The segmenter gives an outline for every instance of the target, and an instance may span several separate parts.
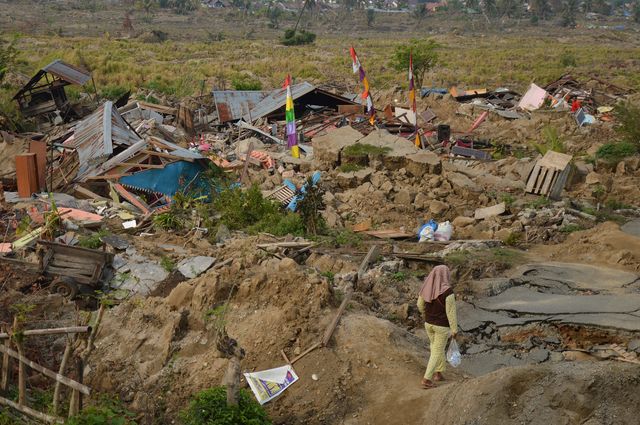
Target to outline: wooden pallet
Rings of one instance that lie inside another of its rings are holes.
[[[284,185],[271,192],[267,197],[267,199],[274,199],[280,202],[285,205],[289,204],[295,195],[295,192],[285,185]]]
[[[526,188],[526,192],[549,197],[553,199],[559,199],[562,191],[568,179],[571,170],[570,163],[572,156],[552,151],[548,151],[543,158],[536,163],[527,180]]]

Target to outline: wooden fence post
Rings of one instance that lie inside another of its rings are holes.
[[[64,353],[62,359],[58,372],[58,374],[63,375],[66,369],[67,365],[72,349],[72,338],[68,338]],[[56,381],[53,398],[53,414],[56,415],[58,414],[58,409],[60,394],[61,383],[58,381]]]
[[[0,384],[0,391],[5,392],[8,388],[9,376],[11,371],[10,370],[9,355],[6,353],[4,353],[2,361],[2,376]],[[11,340],[7,338],[4,342],[5,348],[11,348]],[[5,330],[8,332],[8,329]]]

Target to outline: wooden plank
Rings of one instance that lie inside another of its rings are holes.
[[[249,161],[251,154],[253,150],[253,142],[250,142],[246,155],[246,158],[244,164],[242,173],[239,181],[240,181],[241,184],[246,177],[246,176],[248,169]]]
[[[90,199],[101,200],[108,200],[108,199],[96,194],[88,189],[78,185],[73,186],[74,194]]]
[[[551,168],[558,171],[564,170],[568,166],[571,161],[573,157],[570,155],[565,154],[549,150],[544,154],[546,155],[536,163],[542,167]]]
[[[291,360],[290,364],[292,365],[299,360],[314,350],[322,346],[322,342],[317,342],[311,346],[299,355],[293,359]]]
[[[349,291],[345,296],[333,320],[330,324],[325,331],[322,341],[321,345],[326,346],[330,340],[338,324],[340,319],[344,312],[348,303],[352,296],[353,291]]]
[[[10,407],[22,413],[45,422],[49,423],[64,424],[64,419],[57,417],[48,415],[44,413],[37,411],[26,406],[22,406],[10,400],[0,396],[0,403]]]
[[[116,183],[117,184],[113,184],[114,189],[124,198],[133,204],[137,208],[146,215],[151,213],[150,209],[149,205],[148,205],[128,191],[121,185]]]
[[[545,179],[541,187],[540,193],[545,196],[548,195],[551,184],[556,173],[556,171],[552,169],[547,169],[547,171]]]
[[[558,177],[553,184],[549,196],[550,198],[556,200],[560,200],[562,192],[572,171],[572,167],[568,166],[560,173]]]
[[[86,395],[90,395],[90,388],[69,378],[65,377],[30,360],[12,349],[0,346],[0,351],[18,360],[22,363],[27,365],[31,368],[65,385]]]
[[[541,168],[540,173],[536,182],[536,186],[534,188],[534,192],[535,194],[539,194],[541,193],[542,185],[543,185],[547,175],[549,171],[549,169],[542,167]]]
[[[162,152],[158,152],[151,150],[145,150],[147,149],[140,151],[146,154],[178,161],[183,161],[194,162],[194,158],[182,157],[178,156],[167,153]]]
[[[77,326],[73,327],[53,328],[47,329],[43,329],[25,330],[21,333],[25,336],[39,336],[43,335],[66,334],[85,333],[90,332],[92,328],[89,326]],[[8,339],[10,335],[6,332],[2,332],[4,333],[0,333],[0,339]]]
[[[534,190],[535,184],[539,174],[540,170],[541,167],[537,164],[536,164],[533,169],[531,173],[527,182],[526,190],[525,191],[530,193]]]
[[[377,258],[379,254],[379,245],[374,245],[370,247],[370,248],[367,254],[361,263],[358,272],[358,279],[362,279],[367,270],[370,263],[374,262]]]
[[[106,155],[110,155],[113,153],[112,136],[112,110],[113,102],[105,102],[103,112],[103,141],[104,149],[103,153]]]
[[[134,167],[138,167],[148,169],[162,169],[166,166],[162,165],[154,164],[131,163],[127,162],[124,162],[120,164],[121,166]]]
[[[8,387],[8,384],[10,372],[9,355],[6,353],[4,353],[2,363],[2,375],[0,383],[0,391],[6,391]],[[6,338],[4,342],[5,348],[10,348],[11,342],[9,338]]]

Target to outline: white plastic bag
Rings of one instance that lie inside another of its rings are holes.
[[[446,354],[446,358],[449,364],[453,367],[458,367],[461,362],[461,354],[456,340],[452,338],[450,342],[449,347]]]
[[[449,241],[453,233],[453,227],[449,221],[445,221],[444,223],[439,223],[436,231],[435,232],[435,241]]]

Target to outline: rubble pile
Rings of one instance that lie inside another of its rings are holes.
[[[300,379],[267,408],[275,423],[372,423],[405,405],[407,412],[389,422],[418,423],[425,419],[414,404],[424,397],[416,384],[426,362],[424,322],[414,302],[422,280],[436,263],[451,266],[459,308],[463,364],[450,375],[453,383],[433,391],[435,401],[467,386],[465,397],[476,396],[478,413],[463,412],[470,422],[483,415],[495,422],[516,418],[530,422],[532,410],[514,409],[517,397],[537,389],[531,382],[614,378],[613,386],[633,398],[635,382],[628,383],[629,370],[616,362],[638,363],[640,231],[640,160],[637,151],[611,162],[597,154],[616,135],[613,106],[631,92],[594,78],[584,84],[567,75],[543,87],[532,84],[524,95],[509,89],[424,88],[418,106],[399,104],[400,93],[382,92],[375,103],[386,103],[378,111],[335,89],[289,80],[282,89],[246,91],[213,90],[211,95],[184,99],[158,98],[142,91],[114,101],[70,103],[63,87],[89,83],[91,74],[57,60],[38,72],[16,96],[20,109],[38,125],[39,133],[14,134],[0,131],[0,326],[15,329],[8,306],[36,299],[41,307],[64,312],[50,317],[65,324],[48,332],[92,332],[87,338],[60,336],[51,343],[68,351],[85,366],[74,391],[116,393],[128,407],[144,416],[143,423],[173,423],[194,392],[219,384],[230,362],[220,343],[231,340],[244,350],[241,369],[253,372],[288,365]],[[603,414],[602,406],[552,409],[547,399],[536,394],[535,401],[549,423],[588,421]],[[85,329],[67,331],[72,303],[88,312],[75,320]],[[605,361],[591,370],[570,361]],[[486,386],[498,386],[492,403],[484,397]],[[61,86],[36,85],[44,76]],[[509,388],[522,385],[514,399]],[[95,332],[86,327],[92,314]]]

